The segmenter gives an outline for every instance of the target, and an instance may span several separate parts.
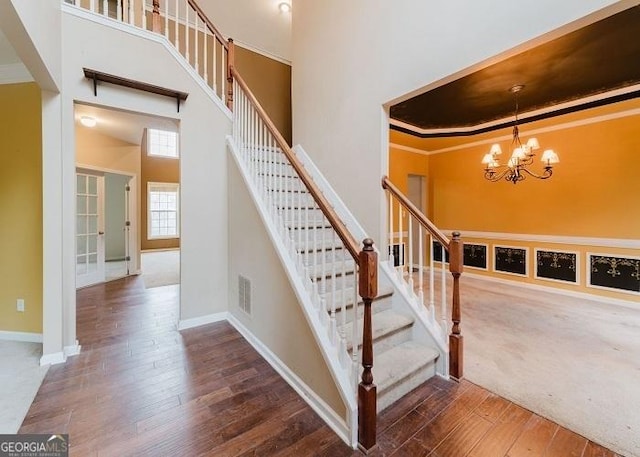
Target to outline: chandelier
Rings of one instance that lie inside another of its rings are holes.
[[[514,95],[515,101],[515,120],[513,130],[513,138],[511,144],[511,148],[512,154],[506,165],[500,165],[498,155],[502,154],[502,150],[499,144],[493,144],[488,154],[484,155],[482,162],[485,166],[484,173],[484,177],[491,182],[496,182],[504,178],[506,180],[514,184],[525,179],[527,175],[540,179],[548,179],[552,174],[553,164],[560,162],[558,156],[553,150],[549,149],[544,151],[541,157],[543,164],[543,171],[539,174],[533,171],[528,168],[534,163],[535,150],[540,148],[537,138],[531,138],[523,145],[520,139],[518,125],[518,94],[524,87],[524,85],[515,85],[508,90]]]

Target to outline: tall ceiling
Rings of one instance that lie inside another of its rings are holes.
[[[527,118],[527,112],[548,112],[542,117],[554,115],[553,111],[561,104],[579,105],[587,97],[605,98],[615,90],[631,93],[631,95],[618,95],[618,100],[640,95],[640,5],[626,10],[479,70],[466,76],[392,106],[390,112],[393,128],[422,136],[467,135],[500,128],[513,119],[516,97],[508,90],[515,85],[525,86],[518,94],[518,102],[521,118]]]
[[[261,52],[273,58],[286,62],[291,62],[292,47],[291,12],[281,12],[277,6],[284,0],[196,0],[209,18],[226,37],[231,37],[238,44]]]

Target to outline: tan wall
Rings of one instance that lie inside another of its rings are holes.
[[[345,406],[315,340],[269,236],[233,160],[228,160],[228,176],[229,216],[228,220],[230,261],[229,270],[229,282],[230,312],[279,358],[342,418],[346,415]],[[252,306],[252,316],[247,315],[238,305],[238,278],[240,274],[251,280]]]
[[[237,69],[284,137],[287,142],[291,145],[292,137],[291,80],[291,67],[287,65],[236,45],[235,64]]]
[[[0,113],[0,212],[3,218],[0,227],[0,314],[0,331],[42,333],[42,289],[43,285],[42,268],[42,170],[41,105],[40,89],[33,82],[24,84],[0,85],[0,106],[5,107]],[[25,300],[25,313],[16,312],[16,301],[19,297]]]
[[[147,156],[146,139],[146,129],[142,143],[141,166],[141,188],[142,192],[141,205],[141,222],[140,226],[141,238],[141,250],[178,248],[180,245],[180,239],[167,239],[149,240],[147,237],[147,209],[148,205],[147,190],[147,186],[149,182],[173,183],[180,183],[180,177],[179,160],[168,158]]]

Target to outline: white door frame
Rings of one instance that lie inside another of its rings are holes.
[[[138,211],[139,207],[137,199],[138,193],[138,178],[137,174],[127,171],[113,169],[91,165],[76,163],[76,170],[84,170],[102,173],[108,173],[126,176],[130,177],[129,185],[131,189],[128,194],[129,198],[128,205],[129,203],[130,232],[131,234],[130,239],[129,254],[131,257],[129,268],[131,275],[137,275],[141,273],[140,258],[140,245],[138,225]]]

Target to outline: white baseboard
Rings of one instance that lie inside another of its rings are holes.
[[[40,359],[40,366],[48,365],[52,365],[64,363],[66,362],[66,357],[63,351],[44,355]]]
[[[228,320],[228,312],[220,312],[199,317],[182,320],[179,321],[178,326],[178,330],[184,330],[201,326],[222,321]]]
[[[81,351],[81,345],[80,345],[78,340],[76,340],[74,345],[66,346],[63,349],[65,357],[68,357],[78,355]]]
[[[41,333],[16,332],[10,331],[0,331],[0,340],[24,342],[41,343],[43,342],[43,337]]]
[[[516,281],[500,278],[475,273],[471,273],[465,270],[461,277],[471,277],[475,279],[479,279],[518,287],[531,290],[536,290],[558,294],[570,297],[602,302],[605,301],[608,303],[635,309],[640,309],[640,303],[632,301],[587,293],[569,290],[548,286]]]
[[[256,337],[238,320],[229,312],[227,320],[276,371],[306,402],[332,429],[344,442],[350,445],[350,434],[345,420],[337,415],[336,412],[292,371],[266,346]]]

